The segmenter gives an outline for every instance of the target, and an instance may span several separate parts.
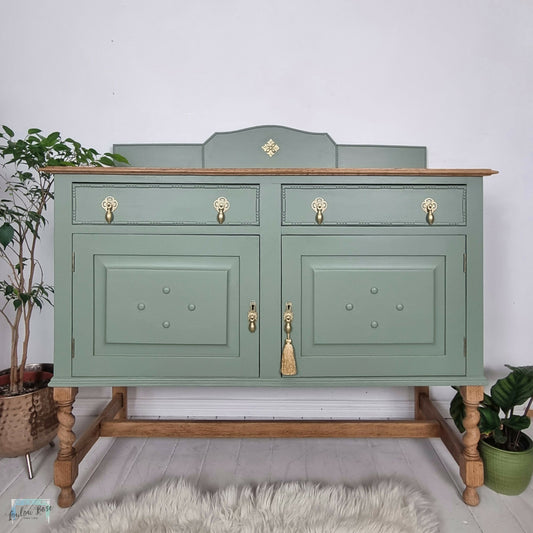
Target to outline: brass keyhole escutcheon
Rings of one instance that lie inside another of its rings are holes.
[[[219,197],[214,201],[213,205],[217,213],[217,221],[219,224],[223,224],[225,220],[225,212],[230,209],[230,204],[228,200],[224,197]]]
[[[256,330],[256,326],[258,318],[257,308],[256,303],[255,301],[251,301],[250,304],[250,308],[248,314],[248,328],[251,333],[254,333]]]
[[[285,311],[283,315],[284,329],[285,332],[287,336],[287,338],[290,338],[290,334],[292,330],[292,322],[294,318],[293,311],[292,303],[291,302],[287,302]]]
[[[426,198],[421,205],[422,210],[426,213],[426,220],[429,225],[433,224],[435,219],[434,214],[438,207],[437,203],[434,199],[430,198]]]
[[[113,212],[117,209],[118,205],[118,201],[112,196],[107,196],[102,202],[101,207],[106,211],[105,216],[105,221],[109,224],[113,223],[114,217]]]
[[[316,223],[320,225],[324,222],[324,217],[323,212],[327,209],[327,203],[322,197],[316,197],[311,204],[312,209],[316,213],[315,218]]]

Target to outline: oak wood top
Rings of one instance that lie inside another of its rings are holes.
[[[161,176],[184,175],[217,176],[262,176],[275,175],[296,176],[300,175],[319,176],[325,175],[340,176],[406,176],[477,177],[493,175],[499,172],[491,169],[437,169],[415,168],[159,168],[137,167],[79,167],[57,166],[55,167],[47,167],[41,170],[54,174],[114,175],[153,175]]]

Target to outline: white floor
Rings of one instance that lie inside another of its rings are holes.
[[[233,483],[240,484],[287,480],[305,480],[352,485],[382,477],[394,477],[416,483],[433,498],[442,520],[442,533],[476,532],[493,533],[533,533],[533,484],[520,496],[509,497],[501,496],[484,487],[479,489],[481,504],[474,508],[466,506],[460,498],[463,486],[458,473],[458,467],[439,440],[397,439],[217,439],[209,440],[185,439],[101,438],[81,464],[78,478],[74,486],[78,500],[71,509],[61,509],[56,505],[57,489],[53,483],[53,463],[58,449],[47,447],[33,454],[34,480],[27,479],[24,458],[0,459],[0,532],[47,532],[49,527],[44,520],[20,519],[14,523],[9,521],[11,500],[19,498],[39,498],[52,500],[51,525],[74,516],[85,506],[93,502],[116,498],[152,485],[162,478],[184,476],[204,489],[214,489]],[[92,421],[91,417],[77,417],[75,431],[78,435]]]

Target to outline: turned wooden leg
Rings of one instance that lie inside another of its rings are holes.
[[[78,466],[75,447],[73,447],[76,437],[72,429],[75,422],[75,418],[72,413],[72,408],[78,388],[54,388],[54,398],[58,407],[57,416],[59,424],[58,428],[59,448],[57,458],[54,464],[54,484],[60,488],[60,493],[58,497],[58,503],[59,507],[69,507],[75,502],[75,495],[72,486],[78,474]]]
[[[478,452],[478,445],[480,438],[480,434],[478,426],[480,415],[478,411],[478,405],[483,399],[484,390],[482,386],[465,386],[460,388],[465,406],[465,416],[463,423],[465,429],[465,433],[463,437],[463,452],[460,464],[460,473],[466,487],[463,493],[463,500],[467,505],[475,506],[479,504],[479,496],[477,492],[477,487],[482,486],[484,481],[483,474],[483,465],[482,460]]]
[[[127,387],[112,387],[112,394],[113,398],[116,394],[122,395],[122,407],[119,412],[115,415],[114,419],[119,420],[127,420]]]

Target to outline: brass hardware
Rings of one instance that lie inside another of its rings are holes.
[[[327,203],[322,197],[316,197],[311,204],[312,209],[316,212],[315,220],[318,225],[322,224],[324,219],[323,213],[327,208]]]
[[[270,139],[269,141],[262,146],[263,151],[265,151],[268,156],[271,157],[275,155],[278,151],[280,148],[273,139]]]
[[[224,197],[219,197],[214,201],[213,206],[218,212],[217,216],[217,220],[219,224],[224,223],[225,219],[225,212],[230,209],[230,204],[228,200]]]
[[[288,337],[289,337],[292,330],[292,322],[294,317],[292,309],[292,304],[291,302],[287,302],[286,307],[286,309],[283,316],[284,326],[284,330]]]
[[[434,222],[434,213],[437,209],[438,205],[436,201],[431,198],[426,198],[421,205],[422,210],[427,213],[426,218],[427,223],[431,226]]]
[[[102,202],[101,206],[106,212],[105,219],[108,224],[112,224],[114,217],[113,212],[117,209],[118,205],[118,201],[112,196],[107,196]]]
[[[290,336],[292,329],[292,322],[294,317],[292,309],[292,303],[287,301],[285,311],[283,315],[284,331],[286,335],[285,343],[282,351],[281,366],[281,375],[295,375],[297,372],[294,350]]]
[[[258,315],[255,301],[251,301],[250,304],[250,308],[248,314],[248,328],[251,333],[254,333],[256,330],[256,324],[258,319]]]

